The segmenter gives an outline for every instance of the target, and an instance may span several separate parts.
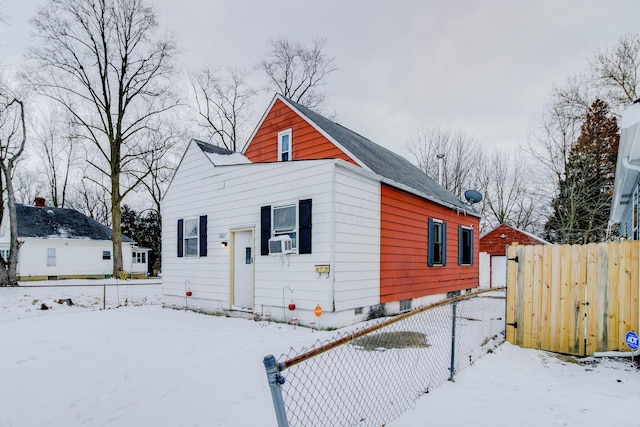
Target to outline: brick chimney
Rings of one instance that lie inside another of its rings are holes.
[[[38,207],[45,207],[45,198],[41,197],[36,197],[34,201],[35,206]]]

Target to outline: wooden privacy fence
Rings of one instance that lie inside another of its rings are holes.
[[[628,351],[625,341],[625,334],[631,330],[638,332],[639,300],[639,265],[640,241],[617,242],[582,245],[542,245],[522,246],[515,244],[508,247],[506,335],[507,341],[519,346],[581,356],[603,351]]]

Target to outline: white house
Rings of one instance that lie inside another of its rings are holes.
[[[17,204],[16,208],[18,224],[18,240],[24,242],[19,250],[17,271],[18,279],[22,281],[35,280],[51,280],[75,278],[101,278],[110,277],[113,271],[111,229],[100,223],[72,209],[55,208],[45,206],[44,199],[37,197],[35,205]],[[134,241],[123,235],[123,263],[125,272],[130,277],[146,277],[149,249],[137,247]],[[0,228],[0,255],[7,257],[10,245],[10,239],[7,213]]]
[[[640,234],[640,201],[640,189],[639,185],[640,177],[640,100],[637,100],[624,111],[618,124],[620,129],[620,137],[615,175],[614,188],[609,223],[610,225],[619,224],[619,236],[629,240],[640,240]]]
[[[165,304],[208,312],[257,315],[282,321],[296,318],[302,325],[314,322],[321,327],[339,327],[359,321],[382,312],[397,313],[444,298],[450,293],[478,287],[478,243],[479,215],[405,159],[358,134],[284,97],[275,96],[241,154],[194,140],[189,144],[163,200],[163,288]]]

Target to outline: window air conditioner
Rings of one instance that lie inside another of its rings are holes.
[[[269,239],[269,255],[280,255],[293,253],[292,242],[290,236],[286,235],[278,236],[273,238]]]

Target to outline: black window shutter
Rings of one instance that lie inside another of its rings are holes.
[[[434,223],[432,218],[428,218],[428,266],[433,266],[434,262]]]
[[[183,257],[183,243],[184,245],[183,236],[183,219],[179,219],[177,222],[177,256],[179,257]]]
[[[458,228],[458,264],[460,267],[463,263],[464,246],[464,242],[463,227],[459,225]]]
[[[299,200],[299,246],[298,248],[299,254],[308,254],[312,253],[312,199]]]
[[[208,216],[204,215],[199,217],[199,241],[200,239],[199,256],[203,257],[207,256],[207,217]]]
[[[269,240],[271,237],[271,206],[262,206],[261,209],[261,256],[269,255]]]
[[[443,221],[442,224],[442,265],[446,267],[446,263],[447,243],[447,237],[446,222]]]

